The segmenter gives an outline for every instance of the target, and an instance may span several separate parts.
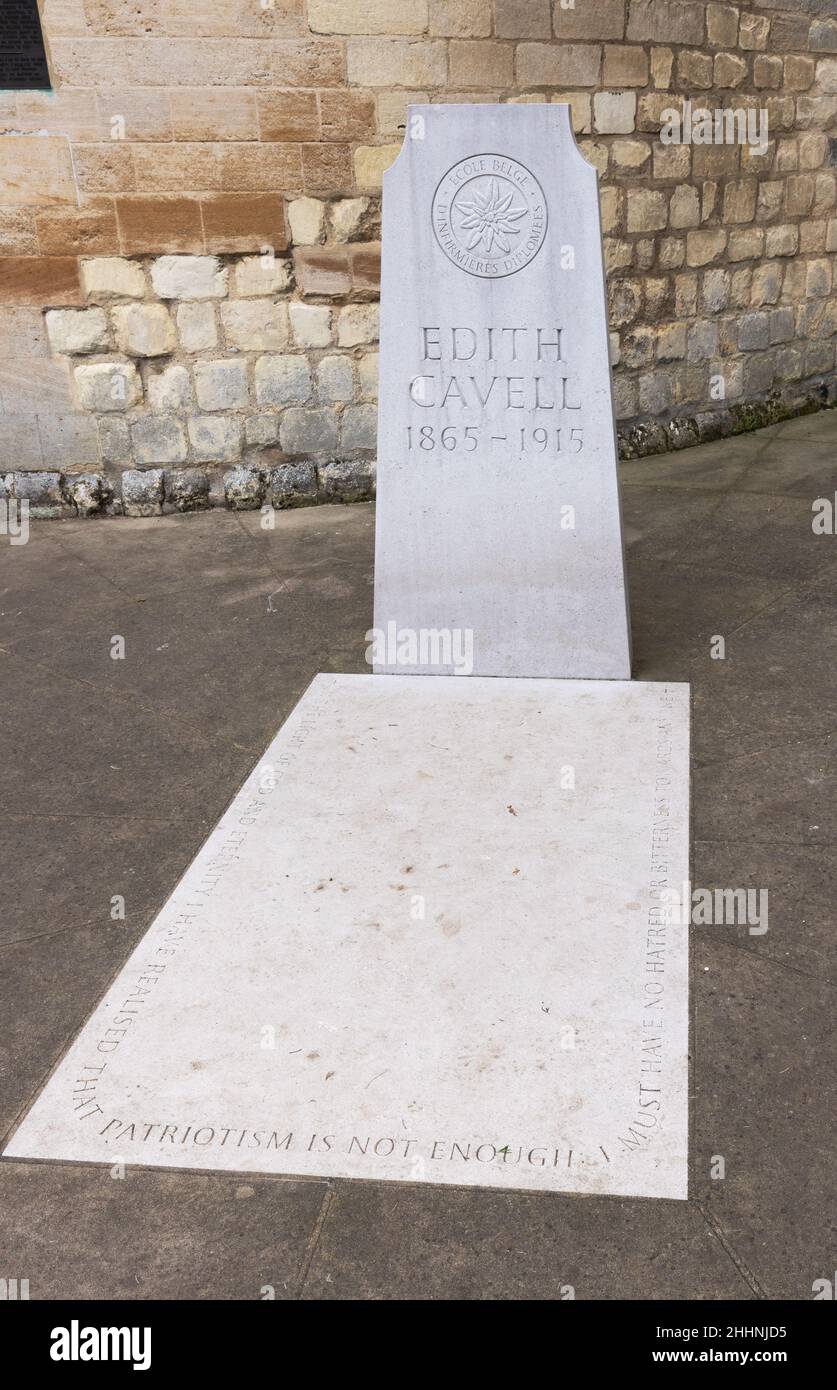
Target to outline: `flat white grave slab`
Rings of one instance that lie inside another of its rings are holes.
[[[665,890],[679,892],[688,875],[688,687],[668,684],[334,675],[317,677],[204,846],[9,1143],[7,1156],[680,1198],[687,1196],[687,927],[666,923]]]
[[[397,659],[398,633],[445,632],[471,634],[474,675],[629,679],[631,670],[597,174],[576,146],[567,104],[514,104],[410,106],[403,150],[384,178],[375,601],[375,627],[387,645],[376,655],[375,670],[408,673]],[[445,674],[444,664],[424,659],[412,663],[412,671]]]

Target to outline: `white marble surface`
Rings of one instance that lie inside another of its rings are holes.
[[[411,106],[404,147],[384,180],[375,624],[377,630],[471,632],[475,675],[629,679],[630,644],[624,572],[597,176],[575,145],[567,105],[445,105]],[[392,659],[395,643],[375,664],[375,671],[447,673],[451,667],[426,659],[408,667]]]
[[[639,683],[321,675],[315,680],[220,822],[14,1135],[5,1153],[23,1157],[685,1198],[687,1117],[687,929],[660,923],[660,892],[688,877],[688,687]]]

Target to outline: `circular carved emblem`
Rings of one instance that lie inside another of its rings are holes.
[[[507,157],[495,154],[478,154],[458,162],[440,180],[433,198],[432,219],[435,237],[441,249],[452,262],[471,275],[489,278],[501,278],[520,271],[536,256],[545,238],[548,218],[545,196],[539,182],[525,166]]]

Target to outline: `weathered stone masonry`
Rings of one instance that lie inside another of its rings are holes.
[[[30,498],[36,510],[53,514],[117,510],[143,514],[223,500],[241,507],[370,496],[374,475],[380,176],[400,148],[408,101],[568,101],[581,150],[600,172],[617,412],[623,454],[677,447],[834,402],[837,329],[837,0],[749,0],[739,5],[689,0],[309,0],[136,0],[43,0],[42,13],[54,91],[0,92],[0,489]],[[664,143],[659,137],[665,111],[689,101],[696,107],[767,111],[769,139],[762,153],[748,143]]]

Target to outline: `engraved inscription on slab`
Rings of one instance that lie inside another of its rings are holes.
[[[488,277],[512,275],[529,263],[543,244],[547,225],[547,208],[543,191],[532,173],[515,161],[497,155],[483,154],[461,161],[447,172],[437,188],[433,202],[433,224],[437,240],[449,259],[471,274]]]
[[[678,1198],[686,1197],[688,928],[670,915],[666,900],[688,877],[688,690],[670,684],[319,675],[266,752],[49,1081],[5,1151],[12,1156],[228,1170]],[[569,762],[575,767],[573,788],[556,775]]]

